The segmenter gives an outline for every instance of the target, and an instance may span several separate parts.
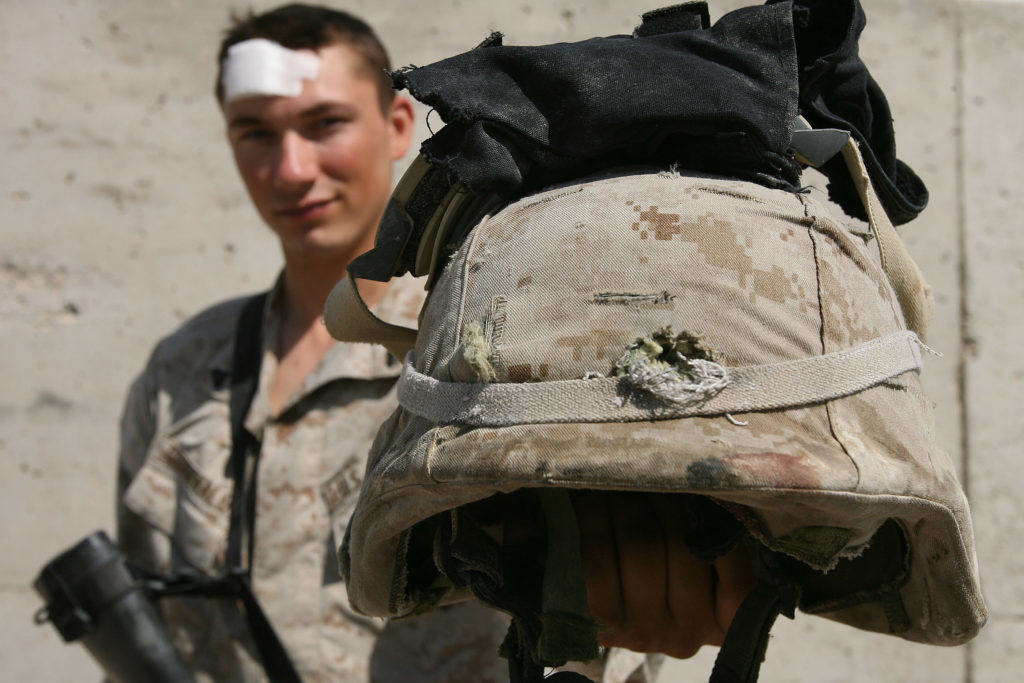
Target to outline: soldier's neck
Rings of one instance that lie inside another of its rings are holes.
[[[345,274],[346,263],[305,259],[298,263],[293,259],[285,259],[282,320],[276,347],[278,365],[271,382],[269,399],[273,413],[277,416],[281,408],[320,362],[334,343],[321,320],[324,304],[331,289]],[[373,307],[380,301],[389,284],[359,280],[358,287],[368,306]]]
[[[293,254],[286,254],[284,270],[284,316],[286,326],[303,331],[316,327],[319,323],[328,294],[337,283],[346,276],[346,269],[352,258],[322,257],[316,255],[300,257]],[[372,308],[380,301],[388,287],[388,283],[365,280],[359,280],[356,285],[367,306]],[[353,257],[363,250],[358,248]]]

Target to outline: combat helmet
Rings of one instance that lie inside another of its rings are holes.
[[[446,259],[442,248],[470,194],[457,186],[430,212],[411,262],[430,274],[432,289],[417,333],[376,321],[361,303],[351,277],[341,282],[329,298],[324,320],[336,338],[380,342],[405,361],[398,387],[400,406],[382,427],[372,447],[362,490],[340,554],[353,606],[369,615],[406,616],[471,593],[514,614],[520,630],[506,648],[536,679],[538,667],[585,654],[593,625],[581,620],[545,621],[545,615],[580,615],[578,588],[567,572],[540,567],[535,595],[523,597],[493,528],[515,493],[581,489],[659,492],[713,502],[757,549],[763,601],[737,615],[722,651],[720,680],[754,680],[773,615],[793,608],[917,642],[954,646],[973,638],[985,620],[968,506],[949,458],[936,443],[930,409],[919,380],[931,292],[896,232],[857,140],[841,134],[841,162],[871,228],[866,235],[832,205],[808,193],[714,173],[630,165],[559,183],[496,208],[476,196],[476,211],[483,214]],[[578,568],[578,558],[557,549],[567,539],[564,500],[540,493],[535,510],[515,508],[538,519],[549,560]],[[395,206],[411,207],[438,167],[420,158],[395,192]],[[558,576],[566,581],[565,591],[549,590]]]
[[[343,558],[353,605],[370,614],[401,616],[448,598],[431,552],[415,542],[417,524],[489,497],[526,487],[583,488],[700,494],[723,504],[762,545],[805,566],[800,607],[856,626],[933,644],[959,644],[971,638],[984,621],[968,507],[949,458],[935,442],[931,414],[919,381],[923,327],[908,331],[894,282],[923,310],[924,284],[861,174],[866,197],[892,278],[870,257],[866,241],[818,199],[738,181],[665,172],[615,175],[562,186],[522,199],[480,223],[447,266],[424,310],[415,349],[408,354],[398,388],[400,406],[375,440]],[[882,564],[876,583],[848,590],[827,578],[861,574],[856,557]],[[352,319],[327,308],[327,323],[337,332]],[[343,305],[350,279],[332,297],[332,305]],[[855,162],[859,157],[851,143],[844,152]],[[872,554],[873,540],[890,555]]]

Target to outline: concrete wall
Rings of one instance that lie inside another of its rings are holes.
[[[111,529],[117,419],[123,392],[157,337],[209,302],[269,285],[279,262],[275,244],[251,208],[231,164],[211,91],[218,34],[233,3],[219,0],[35,0],[0,0],[0,226],[0,534],[0,680],[95,680],[100,674],[79,648],[62,646],[53,630],[30,624],[39,602],[27,585],[49,556],[95,528]],[[1022,333],[1024,240],[1019,235],[1024,148],[1020,109],[1024,101],[1024,5],[1016,2],[863,0],[870,19],[861,50],[892,102],[901,156],[921,174],[932,191],[931,207],[902,233],[936,290],[938,308],[931,342],[946,356],[929,362],[925,379],[937,414],[940,440],[959,462],[974,510],[985,589],[994,616],[983,634],[967,648],[937,649],[861,633],[807,616],[778,625],[764,670],[765,681],[1018,681],[1024,658],[1024,558],[1017,545],[1024,532],[1020,453],[1024,427],[1016,408],[1024,403],[1024,365],[1015,334]],[[504,30],[507,44],[551,42],[629,31],[652,0],[524,0],[499,4],[479,0],[355,1],[345,6],[376,25],[398,64],[423,63],[472,47],[492,29]],[[713,651],[688,662],[671,663],[662,680],[700,680],[709,670]],[[744,2],[711,0],[713,17]]]

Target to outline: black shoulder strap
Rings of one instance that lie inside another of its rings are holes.
[[[267,297],[266,293],[251,297],[243,307],[236,326],[230,382],[229,410],[231,434],[231,451],[228,467],[229,473],[235,485],[230,514],[230,527],[226,560],[229,571],[242,568],[242,542],[246,525],[243,517],[251,505],[247,498],[254,499],[255,480],[251,492],[247,491],[249,455],[253,455],[253,476],[255,476],[255,461],[258,457],[259,441],[244,427],[244,421],[255,395],[258,385],[262,356],[262,319]],[[252,550],[252,534],[249,533],[249,558]]]
[[[231,432],[231,452],[228,468],[234,483],[226,559],[228,576],[233,583],[241,602],[240,607],[247,621],[264,668],[271,681],[288,683],[302,683],[286,651],[252,591],[250,570],[253,555],[257,465],[260,447],[259,440],[245,428],[244,421],[257,390],[262,356],[262,318],[268,295],[264,293],[253,297],[245,304],[237,324],[231,374],[229,409]],[[242,538],[247,537],[248,566],[242,565]]]

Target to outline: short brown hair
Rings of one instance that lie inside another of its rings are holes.
[[[268,39],[290,49],[317,49],[340,43],[351,47],[362,57],[370,74],[376,79],[381,110],[387,112],[394,97],[394,90],[389,76],[390,64],[387,52],[377,35],[367,23],[346,12],[319,6],[300,4],[288,4],[260,14],[249,11],[242,15],[232,13],[231,26],[227,29],[218,54],[218,67],[215,91],[218,101],[223,101],[222,69],[228,50],[234,44],[254,38]]]

